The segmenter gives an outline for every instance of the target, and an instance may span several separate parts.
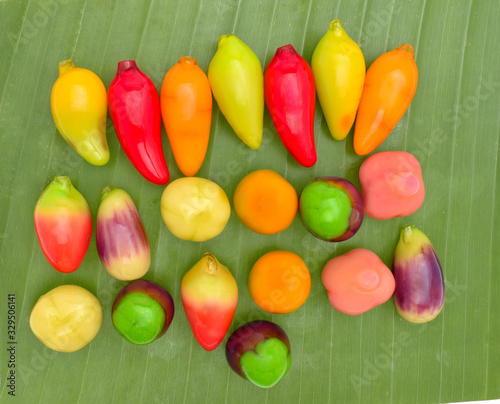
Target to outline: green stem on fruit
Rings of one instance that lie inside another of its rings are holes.
[[[70,180],[69,177],[65,176],[58,176],[54,178],[53,183],[57,185],[59,189],[69,195],[71,190],[72,185]]]
[[[218,45],[219,47],[223,45],[227,40],[229,37],[233,35],[234,34],[225,34],[223,35],[219,35],[219,40]]]
[[[115,189],[115,188],[111,186],[107,186],[101,190],[101,201],[105,199],[105,198],[111,191]]]
[[[413,228],[414,230],[415,226],[414,224],[411,224],[404,227],[401,234],[404,244],[407,245],[409,244],[413,233]]]
[[[62,61],[60,61],[58,66],[59,68],[59,75],[61,76],[69,71],[75,67],[71,59],[67,59]]]
[[[340,37],[343,35],[344,31],[344,30],[340,22],[340,20],[336,19],[331,22],[329,28],[335,35],[335,36]]]

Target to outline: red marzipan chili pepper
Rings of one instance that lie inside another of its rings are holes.
[[[125,153],[136,169],[148,180],[159,185],[166,184],[170,178],[163,152],[161,136],[161,113],[159,95],[153,83],[137,66],[135,61],[131,60],[119,62],[116,76],[109,87],[107,92],[110,115],[119,141]]]
[[[291,44],[278,48],[273,58],[266,69],[264,77],[264,84],[265,102],[276,130],[286,148],[301,165],[309,167],[315,164],[317,159],[314,137],[315,86],[312,71],[309,65],[295,50]]]

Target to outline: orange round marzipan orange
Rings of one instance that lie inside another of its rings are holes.
[[[271,170],[258,170],[249,174],[242,179],[236,188],[233,199],[235,213],[244,224],[251,230],[257,233],[268,235],[277,233],[282,231],[289,227],[294,220],[298,207],[298,198],[295,190],[290,183],[277,173]]]
[[[301,307],[306,300],[309,294],[311,286],[311,279],[309,271],[305,263],[300,256],[292,252],[286,251],[273,251],[262,256],[254,265],[250,273],[249,280],[249,287],[252,298],[259,307],[266,311],[279,314],[290,313]]]

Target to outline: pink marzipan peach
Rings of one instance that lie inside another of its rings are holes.
[[[407,216],[417,211],[424,201],[425,191],[420,164],[412,154],[401,151],[388,151],[374,154],[365,160],[360,167],[359,175],[362,188],[362,196],[365,213],[372,218],[380,220]]]
[[[363,248],[356,248],[342,255],[332,258],[325,266],[322,272],[322,281],[327,291],[330,302],[335,309],[345,314],[352,315],[359,315],[384,303],[393,295],[395,288],[395,280],[391,271],[375,253]]]

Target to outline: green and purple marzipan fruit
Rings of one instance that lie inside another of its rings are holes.
[[[318,238],[326,241],[337,242],[346,240],[354,236],[359,229],[362,223],[364,215],[364,210],[361,195],[354,185],[346,179],[338,177],[320,177],[315,179],[305,186],[301,193],[299,200],[299,214],[302,222],[309,232]]]
[[[120,280],[135,280],[145,275],[149,268],[151,259],[150,247],[144,227],[135,204],[127,192],[108,186],[102,190],[101,201],[97,215],[96,238],[98,252],[103,265],[110,275]]]
[[[291,365],[291,352],[289,340],[283,329],[274,323],[261,320],[263,321],[252,321],[243,325],[235,331],[229,338],[226,345],[226,358],[231,368],[239,375],[245,379],[262,388],[268,388],[273,386],[283,378],[287,373]]]
[[[145,345],[150,343],[161,337],[167,330],[174,316],[174,304],[171,295],[164,289],[154,282],[140,279],[134,281],[122,289],[116,297],[112,307],[112,318],[113,324],[118,332],[129,342],[136,345]]]
[[[439,314],[444,304],[445,288],[442,270],[439,260],[428,237],[413,225],[408,225],[401,230],[401,235],[394,254],[393,269],[396,285],[394,296],[395,305],[399,314],[408,321],[415,323],[424,323],[432,320]]]

